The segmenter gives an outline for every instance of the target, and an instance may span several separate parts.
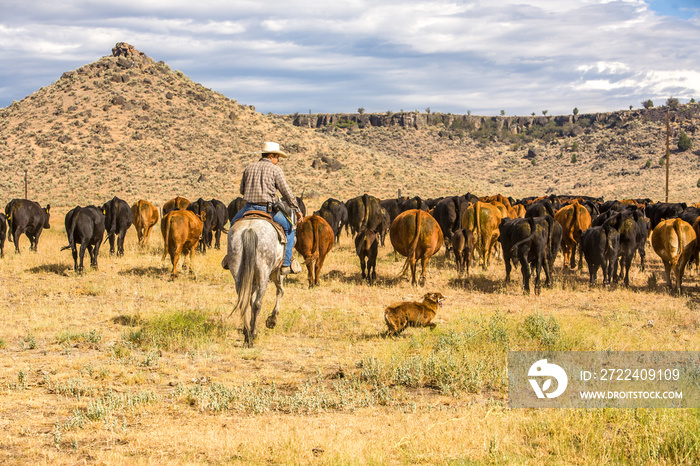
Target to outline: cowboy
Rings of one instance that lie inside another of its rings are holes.
[[[295,230],[289,219],[280,211],[273,215],[272,208],[277,190],[291,207],[295,214],[297,225],[302,219],[302,215],[297,204],[296,199],[288,185],[282,170],[277,164],[280,158],[288,158],[287,154],[280,150],[279,144],[274,142],[264,142],[260,159],[246,167],[241,180],[240,191],[245,201],[245,205],[234,217],[231,223],[243,216],[246,211],[257,210],[266,212],[273,216],[273,220],[281,225],[287,237],[287,242],[282,267],[280,271],[282,275],[301,272],[301,267],[296,260],[292,260],[292,256],[295,236]]]

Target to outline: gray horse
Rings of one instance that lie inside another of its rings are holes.
[[[234,223],[228,232],[228,242],[227,254],[222,261],[222,266],[230,271],[234,279],[238,298],[236,305],[231,314],[237,311],[242,318],[245,341],[244,345],[251,348],[256,335],[256,323],[269,280],[272,280],[276,287],[276,301],[272,312],[266,321],[266,326],[271,329],[275,327],[281,299],[284,293],[283,282],[284,277],[280,273],[280,268],[284,254],[284,245],[279,242],[277,230],[265,219],[252,219],[242,218]]]

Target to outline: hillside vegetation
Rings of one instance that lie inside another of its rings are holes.
[[[177,195],[220,199],[227,203],[237,195],[240,175],[265,140],[279,141],[291,157],[282,164],[296,194],[321,201],[328,197],[347,198],[366,192],[382,197],[394,197],[400,189],[404,195],[432,197],[470,192],[480,195],[498,193],[518,197],[550,193],[601,196],[606,198],[649,197],[658,201],[664,198],[665,109],[627,111],[610,114],[551,117],[479,117],[411,112],[381,115],[266,115],[196,83],[183,74],[127,45],[98,60],[63,74],[60,79],[0,111],[0,191],[4,202],[24,195],[24,170],[28,173],[29,197],[43,203],[64,206],[102,202],[116,194],[130,202],[143,198],[159,204]],[[698,104],[687,104],[672,110],[671,201],[696,200],[698,189]],[[678,153],[677,140],[682,130],[689,136],[694,149]]]

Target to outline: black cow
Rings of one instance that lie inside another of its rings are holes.
[[[16,252],[19,253],[19,240],[21,235],[25,234],[30,241],[30,250],[37,251],[38,240],[43,230],[50,228],[50,204],[43,208],[36,202],[25,199],[13,199],[5,206],[5,213],[7,220],[10,237],[14,243]]]
[[[401,213],[400,207],[399,207],[401,203],[408,199],[406,198],[397,198],[395,199],[386,199],[380,201],[380,206],[385,209],[389,217],[390,225],[396,217]]]
[[[214,208],[214,218],[212,222],[212,228],[207,238],[207,246],[211,248],[212,242],[212,236],[215,238],[214,245],[215,249],[220,249],[220,241],[222,233],[226,233],[227,231],[225,226],[228,220],[228,213],[226,205],[218,199],[213,199],[210,201]]]
[[[499,226],[500,234],[498,240],[502,244],[503,255],[506,271],[506,283],[510,282],[511,262],[515,263],[516,257],[520,264],[523,277],[523,292],[529,294],[530,290],[531,264],[535,270],[535,292],[538,296],[540,292],[540,275],[543,268],[546,276],[545,286],[550,286],[550,270],[548,258],[549,240],[554,221],[550,216],[530,218],[503,219]]]
[[[115,250],[115,237],[117,241],[117,256],[123,256],[124,252],[124,241],[126,233],[133,223],[133,211],[127,202],[115,196],[109,201],[102,206],[102,210],[105,216],[105,229],[110,246],[110,255],[114,254]]]
[[[662,219],[669,219],[678,217],[687,207],[687,203],[658,203],[654,204],[647,204],[645,208],[645,214],[650,220],[650,227],[652,231]]]
[[[619,254],[620,242],[620,234],[612,225],[606,222],[603,226],[593,226],[582,232],[580,238],[581,249],[588,265],[590,281],[591,286],[595,284],[598,269],[602,268],[604,285],[610,285],[612,277],[616,274],[617,262],[617,258]]]
[[[6,239],[7,227],[7,219],[6,214],[0,213],[0,258],[4,257],[4,244]]]
[[[561,224],[554,219],[554,208],[550,200],[545,199],[536,202],[527,207],[525,215],[525,218],[549,217],[553,219],[552,228],[549,237],[548,260],[550,273],[553,273],[554,269],[554,263],[561,246],[563,231]]]
[[[461,196],[449,196],[441,199],[434,207],[432,214],[440,226],[442,231],[446,249],[446,257],[449,257],[449,252],[453,249],[451,239],[455,231],[461,229],[461,225],[462,215],[469,205],[465,198]]]
[[[555,211],[553,206],[550,200],[546,199],[531,203],[526,209],[525,218],[531,218],[547,216],[554,217]]]
[[[425,211],[429,210],[429,206],[427,202],[418,196],[416,196],[410,199],[405,200],[399,204],[400,212],[404,212],[408,210],[417,209],[423,210]]]
[[[629,270],[636,251],[640,251],[642,271],[644,268],[644,263],[645,253],[644,248],[647,233],[646,226],[646,219],[643,212],[635,207],[631,207],[620,212],[606,220],[603,225],[609,225],[617,230],[619,234],[619,249],[618,256],[620,264],[618,273],[612,278],[616,282],[622,275],[625,286],[629,286]]]
[[[202,240],[199,241],[199,251],[206,254],[207,240],[211,234],[214,223],[216,219],[216,214],[214,205],[209,201],[205,201],[202,197],[197,200],[189,204],[186,210],[193,212],[196,215],[200,215],[201,213],[205,213],[203,227],[201,235]]]
[[[378,231],[384,221],[384,214],[380,205],[379,201],[376,197],[365,194],[364,195],[356,197],[347,201],[346,206],[348,213],[348,223],[353,237],[361,231],[365,229],[370,229],[374,231]]]
[[[326,220],[333,230],[335,237],[336,244],[340,239],[340,233],[344,225],[346,225],[348,220],[348,212],[344,203],[336,199],[330,198],[324,201],[320,209],[315,214],[320,216]]]
[[[65,227],[68,239],[69,245],[62,248],[61,250],[71,249],[74,260],[74,269],[78,274],[82,274],[85,249],[89,254],[91,267],[97,269],[98,266],[97,259],[102,242],[105,230],[105,216],[102,211],[98,207],[94,206],[81,207],[77,206],[69,211],[65,217]],[[78,255],[76,244],[80,244],[80,250]]]
[[[355,238],[355,244],[356,252],[360,260],[361,271],[363,279],[367,279],[368,283],[372,285],[376,279],[376,262],[378,251],[378,241],[377,234],[372,230],[364,229]]]
[[[244,208],[245,204],[245,200],[241,197],[237,197],[229,203],[227,208],[228,216],[229,221],[232,221],[235,216],[240,210]]]
[[[679,218],[685,221],[691,225],[693,225],[698,217],[700,217],[700,208],[694,206],[690,206],[685,209],[679,214]]]

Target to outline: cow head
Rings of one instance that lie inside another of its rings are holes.
[[[47,204],[46,208],[44,210],[43,208],[44,214],[44,221],[43,228],[48,229],[50,228],[50,222],[49,224],[50,218],[50,204]]]

